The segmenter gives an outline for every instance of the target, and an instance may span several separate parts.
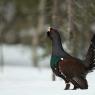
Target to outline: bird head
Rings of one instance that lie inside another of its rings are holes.
[[[56,29],[49,27],[48,28],[47,35],[51,40],[55,39],[60,38],[60,34],[59,33]]]

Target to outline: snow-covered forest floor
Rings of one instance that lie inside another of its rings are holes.
[[[53,82],[52,80],[51,82],[51,70],[46,68],[42,69],[38,69],[29,67],[16,67],[6,66],[5,68],[4,66],[3,72],[0,73],[0,95],[95,95],[95,82],[94,84],[95,78],[95,72],[88,75],[87,80],[88,78],[89,88],[88,90],[81,90],[79,89],[75,91],[73,90],[68,90],[70,91],[64,90],[65,85],[64,82],[64,81],[58,78],[57,79],[57,80]]]

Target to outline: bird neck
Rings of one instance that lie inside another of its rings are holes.
[[[54,55],[57,56],[55,55],[60,56],[65,52],[62,46],[61,38],[56,38],[52,40],[52,55]]]

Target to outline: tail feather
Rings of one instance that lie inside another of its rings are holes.
[[[84,65],[88,68],[88,72],[92,72],[95,68],[95,35],[94,35],[91,40],[91,43],[87,53],[86,60],[85,58]]]
[[[91,64],[93,65],[89,66],[89,70],[92,70],[92,72],[95,68],[95,64]]]

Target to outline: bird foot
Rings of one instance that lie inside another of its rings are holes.
[[[71,90],[75,90],[79,88],[77,87],[73,86],[75,87]]]
[[[67,82],[65,89],[63,90],[69,90],[70,86],[69,82],[68,84]]]

